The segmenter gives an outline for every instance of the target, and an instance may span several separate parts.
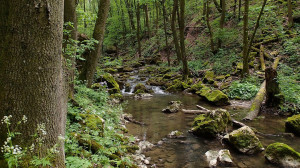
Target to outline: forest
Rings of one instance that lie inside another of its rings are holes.
[[[0,168],[109,168],[113,167],[128,168],[208,168],[223,167],[250,168],[300,168],[300,7],[300,1],[294,0],[0,0]]]

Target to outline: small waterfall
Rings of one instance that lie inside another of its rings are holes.
[[[146,81],[149,79],[147,78],[144,80],[140,80],[142,79],[138,76],[140,75],[132,75],[134,76],[129,76],[131,77],[127,80],[126,84],[127,82],[130,86],[130,89],[126,88],[125,84],[123,89],[121,91],[122,94],[125,95],[132,95],[134,91],[135,86],[139,83],[141,83],[145,85],[147,89],[149,89],[153,90],[154,94],[167,94],[158,86],[151,86],[146,84]]]

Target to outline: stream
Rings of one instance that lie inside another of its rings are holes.
[[[146,157],[151,157],[150,163],[147,167],[178,168],[191,168],[208,167],[208,163],[205,154],[208,150],[212,150],[229,149],[233,158],[233,162],[239,167],[244,168],[271,168],[275,167],[265,161],[264,152],[254,155],[244,155],[238,152],[226,144],[222,144],[220,140],[216,139],[206,139],[194,136],[194,135],[188,132],[196,115],[190,115],[180,112],[173,114],[166,114],[161,111],[167,106],[170,101],[179,100],[184,104],[183,109],[196,109],[197,104],[211,110],[218,108],[201,100],[201,98],[196,95],[186,94],[167,94],[158,87],[146,86],[153,89],[154,91],[153,97],[149,99],[134,99],[131,97],[125,95],[131,95],[134,87],[137,83],[144,83],[148,79],[141,80],[137,75],[130,77],[129,82],[132,88],[128,92],[122,91],[128,104],[124,112],[131,114],[135,120],[145,123],[143,126],[131,123],[126,124],[130,134],[135,136],[142,140],[145,140],[155,144],[155,147],[145,152]],[[284,118],[276,116],[261,115],[258,119],[251,122],[247,122],[246,124],[265,134],[277,134],[284,133]],[[265,147],[270,144],[276,142],[282,142],[288,144],[297,151],[300,151],[300,137],[278,136],[273,136],[257,135]],[[244,107],[231,105],[231,106],[221,107],[228,110],[234,119],[241,120],[246,114],[248,110]],[[185,138],[175,139],[170,139],[166,136],[171,132],[176,130],[183,132]],[[238,101],[233,104],[238,104],[251,103],[249,102],[238,102]]]

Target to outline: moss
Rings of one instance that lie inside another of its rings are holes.
[[[263,146],[251,128],[250,128],[246,126],[236,130],[229,134],[229,142],[237,149],[241,152],[247,154],[253,154],[259,152],[263,147]]]
[[[163,79],[163,77],[154,77],[150,78],[147,82],[147,85],[156,86],[164,86],[168,81]]]
[[[269,145],[266,150],[265,156],[267,160],[274,164],[278,164],[282,166],[283,167],[295,167],[290,165],[286,165],[287,163],[284,161],[287,160],[288,164],[291,163],[295,164],[296,162],[296,165],[298,161],[298,166],[294,166],[296,167],[300,166],[300,153],[295,151],[294,149],[287,145],[286,144],[277,142]],[[292,161],[293,160],[295,161]]]
[[[111,74],[107,73],[105,73],[101,78],[99,82],[104,82],[104,81],[106,82],[109,89],[110,90],[108,90],[110,94],[116,93],[120,93],[120,89],[119,85]]]
[[[227,77],[224,75],[220,75],[222,76],[218,76],[217,75],[216,80],[223,80]]]
[[[105,68],[104,71],[108,73],[116,73],[117,71],[117,69],[109,68]]]
[[[208,101],[216,105],[226,105],[230,104],[229,101],[229,100],[228,96],[221,91],[219,90],[212,90],[208,87],[204,86],[201,90],[196,92],[199,96],[203,97]]]
[[[225,132],[228,126],[231,122],[230,114],[225,110],[219,109],[215,111],[214,111],[211,113],[203,114],[199,115],[194,119],[193,126],[191,130],[195,135],[210,138],[216,137],[218,133],[220,133]]]
[[[287,119],[285,122],[285,127],[287,132],[291,132],[298,136],[300,136],[300,114],[299,114],[288,118]]]
[[[237,65],[236,70],[242,70],[243,68],[243,63],[242,62],[238,62]]]
[[[123,70],[123,72],[132,72],[134,69],[130,67],[124,67]]]
[[[99,132],[99,136],[103,136],[104,128],[104,120],[98,116],[93,114],[81,114],[83,113],[79,114],[79,115],[82,119],[82,121],[80,121],[81,124],[87,127],[92,130],[97,131]]]
[[[139,83],[135,86],[134,91],[134,93],[138,94],[139,93],[148,93],[147,89],[145,85],[141,83]]]
[[[139,146],[135,145],[131,146],[123,146],[123,149],[124,147],[127,151],[127,152],[131,153],[135,153],[136,150],[139,150]]]
[[[215,76],[213,71],[206,71],[204,77],[204,81],[203,79],[204,83],[206,83],[213,84],[214,82],[214,76]]]
[[[191,89],[191,92],[195,93],[204,87],[206,86],[200,81],[198,82],[197,83],[192,85],[190,91]]]

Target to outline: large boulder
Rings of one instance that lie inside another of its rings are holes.
[[[200,90],[195,93],[197,94],[201,97],[202,97],[208,101],[209,102],[215,105],[219,106],[228,105],[230,104],[228,96],[226,94],[219,90],[211,90],[209,87],[205,86]]]
[[[250,127],[246,126],[243,127],[238,129],[234,131],[229,134],[229,142],[239,151],[245,154],[254,154],[260,152],[264,150],[263,146],[260,141],[257,137],[254,132]]]
[[[175,79],[172,83],[172,85],[167,88],[167,91],[171,92],[182,91],[190,87],[190,83],[191,85],[193,81],[193,79],[189,79],[185,81],[182,81],[178,79]]]
[[[166,107],[166,108],[162,110],[162,112],[167,113],[174,113],[178,112],[182,105],[182,102],[180,101],[172,101],[169,103],[170,105]]]
[[[299,114],[288,118],[287,119],[285,122],[285,127],[287,132],[291,132],[298,136],[300,136],[300,114]]]
[[[206,83],[213,84],[214,82],[214,78],[215,76],[213,71],[206,71],[204,77],[203,82]]]
[[[198,136],[210,138],[214,138],[215,137],[220,133],[226,132],[228,125],[232,124],[231,123],[231,118],[229,112],[223,109],[218,109],[216,110],[215,110],[206,114],[202,114],[197,116],[194,120],[192,127],[190,131],[194,134]]]
[[[219,151],[210,150],[205,153],[205,154],[207,158],[208,164],[209,162],[209,167],[233,167],[234,165],[233,160],[232,162],[232,157],[229,150],[225,149],[223,149]]]
[[[268,146],[266,150],[265,157],[271,163],[281,167],[288,168],[299,168],[300,166],[300,153],[295,151],[294,149],[287,145],[283,143],[273,143]]]

